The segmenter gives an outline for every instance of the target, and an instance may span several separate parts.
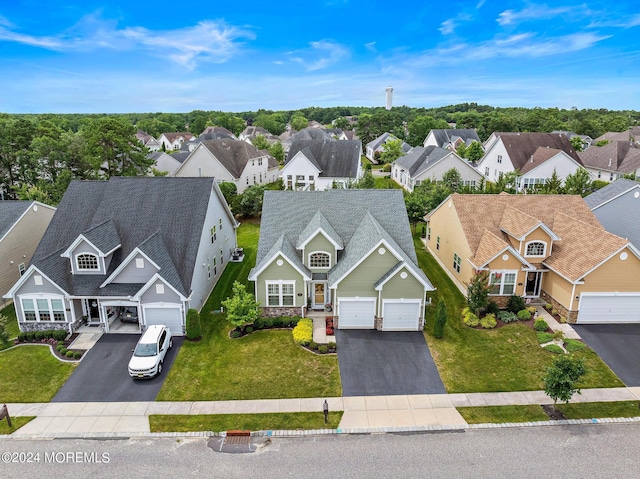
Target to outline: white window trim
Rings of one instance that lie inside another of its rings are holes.
[[[540,240],[533,240],[526,243],[525,244],[525,250],[524,248],[525,257],[537,257],[539,258],[546,257],[547,245],[548,244],[544,241]],[[527,252],[529,245],[533,244],[536,243],[540,243],[544,245],[543,252],[542,254],[538,255],[532,255],[527,253]]]
[[[50,324],[68,322],[64,299],[64,296],[51,296],[43,297],[39,295],[24,295],[19,297],[22,313],[22,322],[29,323],[33,323],[40,322]],[[64,315],[64,320],[60,321],[50,320],[42,320],[38,306],[37,300],[45,300],[47,301],[49,317],[53,318],[52,300],[60,300],[62,303],[62,311]],[[25,299],[33,302],[36,319],[35,321],[27,320],[25,319],[24,308],[24,301]]]
[[[91,271],[93,272],[100,271],[100,263],[98,255],[88,252],[83,252],[75,255],[75,264],[77,271]],[[80,267],[78,260],[80,256],[91,256],[95,258],[96,262],[96,268],[84,268]]]
[[[454,264],[453,269],[459,274],[460,274],[461,266],[461,257],[455,253],[454,254]]]
[[[295,290],[295,281],[276,280],[278,281],[265,281],[266,307],[291,307],[295,306],[296,291]],[[289,285],[293,285],[292,301],[292,305],[283,305],[283,290],[282,285]],[[269,304],[269,297],[274,295],[269,295],[269,285],[278,285],[278,305],[273,305]]]
[[[491,278],[493,274],[500,274],[500,287],[498,293],[489,293],[490,296],[501,296],[508,295],[510,296],[515,294],[517,284],[518,276],[517,278],[518,270],[491,270],[490,272],[489,279],[490,285],[493,286],[497,285],[499,283],[491,284]],[[504,288],[505,284],[504,282],[506,274],[514,274],[513,291],[512,293],[504,293]]]
[[[309,253],[308,255],[308,259],[307,263],[309,268],[318,269],[326,269],[331,268],[331,254],[325,251],[319,250],[318,251],[314,251]],[[311,263],[311,256],[315,254],[322,254],[327,256],[329,260],[328,262],[328,266],[312,266]]]

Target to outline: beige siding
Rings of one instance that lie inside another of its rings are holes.
[[[374,289],[374,283],[390,270],[394,265],[398,263],[398,259],[389,251],[385,248],[386,252],[382,255],[379,255],[377,247],[370,255],[351,272],[339,283],[337,290],[338,297],[369,297],[378,296],[378,292]]]
[[[261,306],[267,306],[266,281],[275,281],[279,280],[290,281],[295,281],[294,298],[294,306],[306,306],[306,293],[304,285],[304,280],[301,274],[294,268],[281,255],[277,255],[270,264],[256,279],[257,293],[257,300]],[[277,265],[277,259],[282,259],[283,263],[281,267]]]
[[[487,265],[491,271],[503,271],[501,270],[517,271],[515,295],[524,295],[524,290],[526,278],[526,272],[521,271],[522,263],[510,252],[504,252],[499,255]],[[503,260],[504,255],[508,256],[508,260]]]
[[[551,272],[544,273],[542,281],[542,289],[547,293],[551,295],[552,297],[566,308],[569,309],[572,291],[572,284],[554,272],[550,271]]]
[[[525,255],[526,249],[525,250],[526,244],[532,241],[541,241],[546,243],[546,256],[550,255],[552,244],[552,240],[550,236],[542,228],[538,227],[528,235],[526,237],[522,242],[522,249],[520,250],[520,254]],[[535,262],[539,262],[541,258],[532,257],[531,261]]]
[[[403,268],[384,284],[381,293],[381,299],[423,299],[425,294],[423,285],[405,268]],[[404,271],[407,275],[406,278],[402,279],[401,275]]]
[[[322,234],[318,233],[313,239],[308,242],[304,249],[304,255],[303,260],[305,265],[308,267],[309,254],[313,252],[317,252],[321,251],[329,253],[331,256],[331,261],[330,265],[332,268],[335,264],[336,258],[336,253],[335,248],[331,242]],[[321,269],[323,268],[314,268],[312,272],[326,272],[329,268]]]
[[[575,296],[579,296],[583,292],[640,292],[640,261],[630,250],[624,249],[628,256],[626,260],[620,260],[620,253],[617,254],[584,278],[585,284],[576,286]]]
[[[24,262],[27,269],[34,253],[55,212],[54,209],[38,205],[37,211],[33,211],[33,204],[22,218],[17,222],[0,243],[0,295],[5,295],[20,277],[18,266]]]

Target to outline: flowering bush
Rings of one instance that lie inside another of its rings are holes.
[[[463,323],[468,326],[471,327],[477,327],[479,324],[479,319],[474,313],[469,310],[469,308],[464,308],[462,312],[463,316]]]
[[[496,327],[497,325],[497,321],[494,314],[488,314],[481,318],[480,321],[480,326],[484,329],[492,329]]]
[[[311,319],[307,318],[303,318],[298,321],[298,323],[292,332],[294,341],[299,344],[305,346],[309,345],[313,338],[313,323]]]

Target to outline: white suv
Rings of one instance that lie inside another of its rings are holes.
[[[150,378],[160,374],[162,370],[162,365],[167,352],[172,346],[172,337],[171,332],[166,326],[160,325],[152,325],[147,329],[138,342],[128,366],[129,375],[134,378]]]

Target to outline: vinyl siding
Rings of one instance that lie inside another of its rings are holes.
[[[557,301],[568,309],[572,309],[570,308],[572,289],[572,284],[557,274],[552,271],[550,271],[543,274],[542,290],[549,294]]]
[[[336,253],[334,245],[321,233],[318,233],[314,238],[305,245],[303,260],[305,265],[309,268],[309,254],[313,252],[318,252],[322,251],[330,254],[330,266],[333,267],[336,261]],[[326,272],[331,268],[313,268],[313,272],[319,273],[320,272]]]
[[[130,261],[116,277],[110,282],[115,283],[147,283],[158,270],[154,265],[142,255],[138,254],[133,258]],[[144,263],[144,268],[137,268],[136,263],[138,259],[142,259]]]
[[[378,294],[373,285],[399,261],[385,246],[386,251],[382,256],[378,252],[379,248],[375,248],[363,262],[361,263],[338,284],[337,291],[338,297],[377,297]]]
[[[624,261],[620,259],[620,253],[618,253],[591,273],[584,278],[585,284],[576,286],[576,291],[575,296],[579,296],[583,292],[640,292],[640,261],[632,252],[625,248],[628,257]]]
[[[263,306],[268,306],[266,291],[266,281],[276,281],[280,280],[287,281],[295,281],[295,289],[294,306],[306,306],[306,294],[304,280],[301,274],[294,268],[281,255],[277,255],[273,260],[256,279],[257,293],[257,301]],[[277,265],[278,258],[283,260],[282,266]],[[298,293],[302,293],[301,297]]]
[[[540,227],[538,227],[528,235],[526,237],[522,242],[522,247],[519,251],[521,255],[528,259],[525,255],[526,251],[526,244],[532,241],[541,241],[546,243],[546,256],[550,256],[552,245],[552,241],[550,236]],[[531,262],[540,262],[541,258],[530,258]]]
[[[381,293],[381,299],[416,299],[423,300],[425,292],[423,286],[406,268],[402,268],[389,280],[384,284]],[[404,279],[401,278],[401,273],[406,272],[408,276]]]
[[[157,280],[150,286],[140,298],[140,303],[143,305],[153,303],[175,303],[180,304],[181,300],[178,294],[177,294],[165,283],[163,281]],[[156,291],[156,285],[159,284],[164,285],[164,294],[158,294]]]
[[[73,274],[78,274],[82,275],[87,274],[105,274],[105,272],[102,268],[102,264],[103,262],[99,255],[98,251],[84,240],[82,240],[70,253],[71,270]],[[98,270],[88,271],[84,270],[82,271],[78,271],[76,261],[76,256],[85,253],[96,255],[98,263]]]
[[[25,282],[15,293],[14,297],[16,298],[15,304],[16,314],[19,322],[24,319],[22,312],[22,306],[20,300],[20,296],[30,294],[39,294],[41,298],[47,298],[52,296],[61,297],[65,294],[56,286],[44,276],[41,275],[43,283],[42,285],[35,285],[34,276],[41,274],[35,271],[34,273],[30,274]],[[67,310],[67,320],[71,321],[71,312]],[[65,299],[65,309],[70,309],[70,306]]]
[[[487,265],[491,271],[499,271],[504,270],[517,271],[515,293],[517,295],[524,295],[524,290],[526,282],[526,272],[521,271],[522,264],[511,252],[505,252],[501,254]],[[508,255],[509,258],[506,261],[502,259],[503,255]]]

